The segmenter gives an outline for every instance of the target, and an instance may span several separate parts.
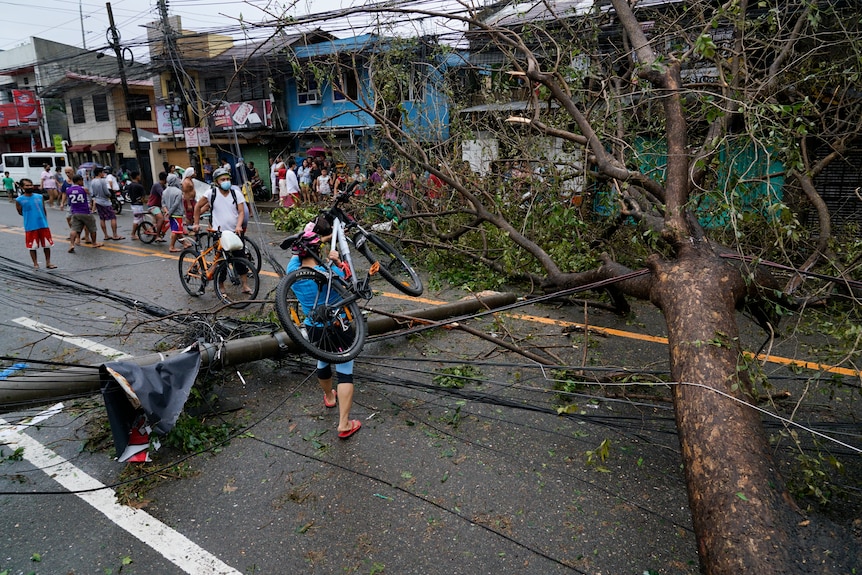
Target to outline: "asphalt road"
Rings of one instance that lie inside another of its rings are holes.
[[[354,416],[363,422],[362,430],[346,442],[335,437],[336,415],[324,407],[311,362],[301,357],[259,362],[207,376],[219,405],[241,409],[209,416],[209,424],[232,423],[236,435],[217,451],[188,456],[167,447],[154,454],[153,464],[130,468],[115,461],[106,437],[104,410],[99,398],[69,401],[35,421],[29,419],[46,408],[0,415],[10,426],[1,429],[2,440],[24,448],[20,461],[5,444],[0,469],[0,573],[83,574],[265,573],[464,574],[503,573],[696,574],[697,556],[670,405],[661,401],[601,400],[575,394],[563,398],[552,389],[563,380],[577,381],[577,374],[554,372],[462,332],[438,330],[370,342],[357,362]],[[6,259],[22,263],[19,273],[4,276],[0,310],[1,340],[7,355],[93,365],[105,360],[103,346],[132,355],[148,353],[181,340],[182,330],[164,321],[137,327],[147,317],[133,306],[38,282],[47,275],[109,290],[173,310],[216,308],[215,295],[189,298],[178,285],[175,260],[163,245],[150,247],[126,240],[68,255],[60,238],[65,227],[61,212],[50,213],[58,271],[30,271],[19,219],[12,206],[0,204],[0,230]],[[563,334],[562,327],[585,320],[583,308],[532,306],[471,322],[473,327],[501,337],[511,333],[524,346],[538,346],[573,365],[665,369],[667,353],[655,327],[658,315],[646,308],[635,325],[603,311],[589,311],[589,324],[619,330],[606,337]],[[465,295],[455,290],[428,290],[420,300],[398,297],[383,286],[373,305],[396,310],[434,305]],[[137,510],[115,504],[113,487],[135,473],[154,473]],[[48,337],[22,325],[22,316],[67,332],[78,339]],[[442,369],[469,376],[458,388]],[[119,232],[129,237],[130,216],[121,215]],[[278,237],[263,221],[260,236]],[[558,406],[574,404],[567,415],[557,415]],[[275,274],[264,274],[270,288],[276,284]],[[101,446],[87,443],[101,436]]]

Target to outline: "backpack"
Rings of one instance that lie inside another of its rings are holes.
[[[244,205],[243,231],[247,230],[250,213],[247,200]],[[212,212],[216,195],[219,191],[215,186],[211,186],[211,194],[209,198],[210,210]],[[231,196],[233,200],[234,205],[238,207],[238,202],[235,189],[232,185],[230,189]]]

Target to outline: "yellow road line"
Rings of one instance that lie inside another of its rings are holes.
[[[616,329],[584,324],[563,320],[558,320],[525,314],[505,314],[514,318],[541,324],[580,328],[607,335],[667,345],[668,341],[666,337],[650,335]],[[797,367],[848,376],[858,377],[862,376],[861,371],[831,365],[777,356],[760,354],[756,356],[751,352],[743,351],[746,357],[777,364]],[[178,259],[178,254],[159,252],[136,246],[114,244],[110,241],[105,241],[102,250],[144,257],[155,255],[167,259]],[[383,297],[391,299],[406,300],[429,305],[442,305],[450,302],[433,299],[409,296],[405,294],[375,290]],[[24,236],[23,227],[0,226],[0,231]],[[278,277],[275,272],[261,270],[261,275],[272,277]],[[68,240],[62,239],[58,240],[68,244]]]
[[[532,322],[565,327],[573,327],[590,330],[597,333],[667,345],[668,341],[666,337],[660,336],[654,336],[632,332],[584,324],[562,320],[557,320],[530,315],[520,314],[507,314],[514,318]],[[812,370],[856,377],[862,375],[861,371],[831,365],[770,355],[760,354],[756,356],[751,351],[742,351],[746,357],[783,365],[800,367]]]

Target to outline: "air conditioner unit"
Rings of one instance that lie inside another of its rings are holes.
[[[321,98],[319,92],[309,92],[306,97],[306,104],[317,104],[321,103]]]

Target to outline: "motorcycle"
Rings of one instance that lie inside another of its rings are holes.
[[[116,190],[112,195],[111,200],[112,206],[116,214],[119,215],[121,214],[123,206],[126,200],[121,190]]]
[[[270,201],[271,197],[271,193],[265,185],[259,176],[255,176],[250,182],[252,193],[255,201],[262,202]]]

